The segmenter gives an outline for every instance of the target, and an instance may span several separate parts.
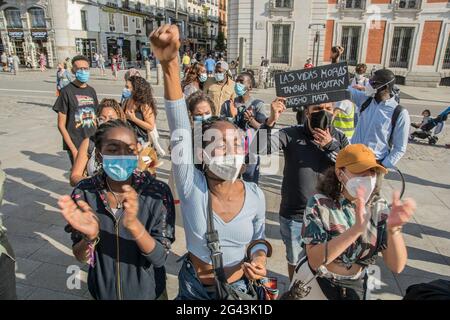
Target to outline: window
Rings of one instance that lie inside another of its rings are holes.
[[[293,8],[293,1],[291,0],[275,0],[275,8],[289,8],[289,9]]]
[[[365,5],[365,1],[363,0],[346,0],[345,7],[347,9],[364,9]]]
[[[136,29],[139,30],[141,29],[141,19],[140,18],[136,18]]]
[[[82,10],[80,11],[81,15],[81,23],[82,29],[83,31],[87,31],[87,12],[84,10]]]
[[[289,56],[290,49],[291,29],[291,25],[283,25],[279,24],[277,25],[273,25],[273,36],[271,62],[273,63],[288,64],[290,60],[290,54]]]
[[[22,23],[20,12],[20,10],[18,9],[13,8],[9,8],[4,10],[4,14],[6,19],[7,24],[7,28],[23,28]]]
[[[443,69],[450,69],[450,33],[448,38],[447,45],[445,52],[443,64]]]
[[[402,9],[418,9],[419,5],[419,0],[400,0],[398,4],[398,7]]]
[[[342,34],[341,43],[344,49],[344,52],[341,58],[342,61],[347,61],[349,65],[355,66],[358,62],[359,44],[360,41],[361,27],[355,27],[342,27]]]
[[[127,32],[125,33],[129,32],[128,16],[124,15],[123,16],[123,26],[124,32]]]
[[[28,10],[29,16],[30,14],[31,27],[34,28],[46,28],[45,13],[43,9],[41,8],[31,8]]]
[[[110,27],[115,27],[115,17],[114,13],[109,13],[109,23]]]
[[[410,27],[394,27],[394,33],[392,43],[391,55],[390,60],[390,67],[407,68],[408,66],[410,56],[412,40],[414,28]]]

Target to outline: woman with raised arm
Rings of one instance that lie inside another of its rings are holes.
[[[179,32],[176,26],[164,25],[153,32],[150,37],[154,54],[161,63],[164,75],[165,106],[171,134],[172,150],[172,167],[180,199],[188,252],[179,274],[179,289],[178,300],[208,300],[239,296],[243,299],[257,299],[252,282],[266,276],[266,261],[271,252],[270,244],[265,240],[265,200],[263,192],[254,184],[237,179],[244,169],[244,152],[242,146],[242,136],[238,128],[232,123],[216,118],[203,122],[201,130],[194,130],[196,139],[200,139],[197,143],[196,155],[203,156],[200,170],[195,167],[193,159],[192,132],[188,111],[180,83],[178,53],[180,45]]]

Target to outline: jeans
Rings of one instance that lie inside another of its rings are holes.
[[[287,260],[290,265],[297,265],[298,262],[305,254],[304,250],[302,246],[302,239],[301,234],[303,223],[295,220],[286,218],[282,216],[279,216],[280,227],[280,231],[282,239],[286,247],[286,256]]]
[[[259,183],[260,169],[260,158],[258,155],[257,159],[256,164],[248,164],[245,171],[242,176],[243,180],[247,182],[252,182],[257,184]]]
[[[0,257],[0,300],[17,300],[16,292],[15,271],[15,261],[9,256],[5,254],[1,254]],[[1,245],[5,247],[9,255],[13,256],[12,248],[11,247],[5,236],[1,240]]]
[[[217,300],[216,292],[210,290],[201,283],[191,262],[190,261],[188,256],[186,255],[183,260],[184,260],[178,276],[179,280],[179,290],[177,298],[174,300]],[[248,286],[246,281],[247,280],[243,279],[230,284],[230,286],[245,293],[248,291]]]

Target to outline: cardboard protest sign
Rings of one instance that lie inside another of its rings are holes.
[[[340,63],[332,64],[313,68],[281,73],[275,75],[275,84],[277,97],[286,97],[286,107],[304,106],[313,105],[350,99],[350,94],[347,90],[349,83],[348,65],[346,61]]]

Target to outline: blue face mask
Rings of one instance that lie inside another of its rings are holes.
[[[238,97],[244,96],[245,95],[247,91],[246,86],[240,83],[236,83],[235,86],[235,92]]]
[[[212,117],[212,115],[210,114],[205,114],[207,115],[199,116],[194,116],[193,119],[194,122],[202,122],[202,123],[206,121]]]
[[[222,82],[225,78],[225,74],[223,73],[216,73],[215,76],[216,81],[218,82]]]
[[[131,176],[138,165],[138,156],[113,156],[103,155],[103,169],[105,172],[112,180],[120,182],[126,181]]]
[[[124,88],[122,92],[122,97],[125,99],[129,99],[132,95],[131,91],[129,89],[125,88]]]
[[[199,77],[199,81],[203,83],[206,82],[208,77],[207,78],[207,74],[201,74]]]
[[[89,80],[90,76],[90,72],[86,70],[78,70],[76,73],[76,79],[82,83],[87,83]]]

